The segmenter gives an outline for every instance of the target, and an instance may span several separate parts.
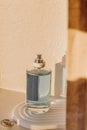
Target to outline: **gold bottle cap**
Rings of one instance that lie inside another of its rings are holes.
[[[45,63],[43,59],[42,60],[42,55],[40,54],[38,54],[33,64],[34,67],[39,69],[44,67],[45,65]]]

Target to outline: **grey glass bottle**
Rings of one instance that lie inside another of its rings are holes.
[[[37,55],[37,59],[36,57],[34,64],[35,69],[28,71],[27,72],[27,85],[26,96],[26,100],[27,106],[29,110],[30,111],[34,113],[40,114],[41,113],[47,112],[49,110],[50,106],[50,99],[51,83],[51,71],[50,71],[43,69],[41,69],[45,66],[45,62],[42,59],[41,55]]]

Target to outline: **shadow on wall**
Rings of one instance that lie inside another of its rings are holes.
[[[69,0],[69,28],[76,29],[83,31],[86,31],[87,33],[87,0]]]
[[[67,92],[67,100],[68,98],[67,103],[67,107],[68,105],[67,110],[67,114],[68,112],[67,119],[67,130],[69,130],[71,128],[73,129],[74,127],[74,130],[86,130],[82,127],[85,127],[86,123],[84,122],[87,121],[87,100],[86,102],[87,98],[87,79],[83,78],[79,79],[75,81],[68,81],[67,84],[67,89],[68,87]]]

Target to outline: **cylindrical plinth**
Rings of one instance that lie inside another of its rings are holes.
[[[66,110],[66,106],[65,99],[59,99],[61,100],[56,100],[53,102],[51,102],[51,107],[49,111],[43,114],[34,114],[30,112],[29,111],[27,108],[27,107],[24,102],[17,105],[14,109],[12,113],[12,118],[16,120],[18,124],[19,125],[26,128],[36,130],[41,130],[52,129],[50,130],[54,129],[52,130],[57,129],[62,129],[64,130],[65,126]]]

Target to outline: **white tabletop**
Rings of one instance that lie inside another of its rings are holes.
[[[18,104],[20,104],[21,101],[22,103],[25,99],[25,94],[24,93],[12,91],[8,90],[0,89],[0,121],[4,119],[11,119],[12,113],[13,108]],[[10,129],[9,128],[5,128],[0,125],[0,130],[24,130],[29,130],[29,129],[21,127],[22,126],[15,125],[15,126],[10,128]],[[55,129],[58,130],[65,130],[63,129]]]

